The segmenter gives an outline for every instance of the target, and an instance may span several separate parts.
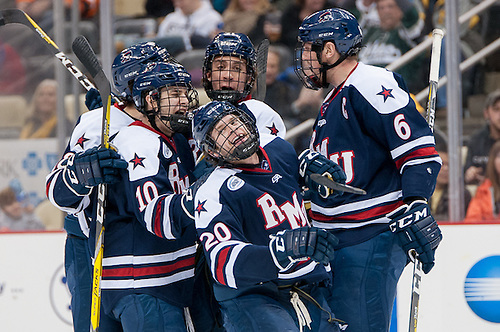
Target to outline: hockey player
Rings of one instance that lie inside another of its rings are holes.
[[[409,261],[412,248],[416,251],[426,274],[433,268],[435,251],[442,238],[438,225],[430,213],[427,201],[434,189],[441,162],[436,150],[433,136],[425,120],[418,112],[400,75],[381,68],[366,65],[357,61],[357,54],[362,45],[362,33],[354,15],[342,9],[327,9],[308,16],[299,28],[299,45],[296,51],[295,68],[297,74],[307,88],[314,89],[326,88],[331,84],[333,88],[326,97],[315,122],[310,148],[342,165],[347,176],[346,183],[366,189],[366,196],[345,193],[341,196],[331,196],[325,199],[318,196],[312,199],[311,214],[313,226],[325,228],[338,237],[339,242],[332,265],[333,279],[329,304],[337,316],[349,324],[349,331],[388,331],[398,278]],[[307,158],[307,150],[301,157]]]
[[[332,246],[337,243],[336,237],[322,229],[309,227],[299,185],[299,165],[295,151],[291,145],[277,136],[266,134],[259,135],[254,119],[244,111],[227,102],[214,101],[196,110],[193,121],[193,136],[209,160],[217,165],[214,171],[195,184],[193,189],[194,215],[199,238],[215,282],[214,293],[221,306],[226,329],[232,331],[301,331],[305,325],[314,331],[339,331],[338,326],[324,298],[325,285],[329,284],[328,263],[333,257]],[[329,172],[335,175],[337,165],[330,163]]]
[[[180,133],[190,130],[189,111],[198,104],[196,92],[192,86],[190,74],[179,64],[159,62],[148,64],[146,69],[135,78],[132,93],[135,105],[141,114],[138,119],[126,128],[122,128],[113,141],[122,158],[128,162],[127,175],[117,184],[109,187],[107,215],[108,223],[106,229],[103,264],[102,301],[106,311],[111,313],[115,319],[120,320],[125,330],[138,331],[153,329],[161,331],[181,331],[185,330],[184,308],[191,304],[195,261],[196,239],[194,227],[182,223],[184,214],[180,205],[181,193],[194,181],[191,172],[194,167],[194,160],[187,138]],[[139,220],[147,219],[152,215],[156,217],[161,216],[164,223],[169,223],[171,241],[166,241],[151,234],[143,226]],[[145,205],[156,200],[161,210],[148,210]]]
[[[101,136],[102,109],[97,109],[83,114],[79,119],[74,129],[63,157],[53,170],[47,177],[47,196],[54,205],[69,214],[65,219],[64,227],[68,234],[65,249],[65,270],[69,289],[72,295],[71,306],[74,330],[86,332],[90,331],[90,319],[92,272],[91,254],[93,254],[93,239],[90,243],[90,250],[88,241],[92,210],[88,208],[91,200],[95,199],[91,187],[104,182],[112,183],[119,180],[118,171],[127,167],[127,163],[120,160],[118,155],[112,151],[102,149],[98,151],[96,147],[100,144]],[[114,85],[126,103],[118,109],[115,105],[111,105],[110,137],[113,138],[120,129],[127,126],[135,120],[140,114],[136,109],[132,101],[132,93],[128,84],[132,83],[143,66],[152,61],[173,61],[166,49],[162,48],[151,42],[147,42],[132,46],[124,50],[115,58],[112,69]],[[82,158],[89,158],[92,154],[95,162],[100,164],[105,175],[101,177],[88,179],[89,186],[79,186],[68,180],[68,161],[75,159],[76,155]],[[119,324],[101,311],[100,324],[100,331],[120,331]],[[98,94],[97,90],[91,90],[88,95],[90,96],[88,105],[91,110],[95,108],[92,104],[93,99],[92,95]],[[86,155],[82,157],[84,151],[88,151]]]
[[[256,119],[257,128],[261,134],[266,133],[284,138],[286,133],[286,129],[281,116],[264,102],[251,98],[251,92],[257,77],[256,62],[256,53],[253,45],[248,37],[241,33],[222,32],[215,36],[211,43],[206,48],[203,70],[203,84],[207,95],[211,100],[226,101],[233,103],[247,112]]]

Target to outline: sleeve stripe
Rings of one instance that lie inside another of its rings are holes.
[[[403,157],[396,160],[395,159],[395,163],[398,169],[401,169],[404,164],[413,159],[423,157],[434,157],[438,155],[438,154],[434,147],[424,147],[426,148],[421,148],[414,151]]]
[[[154,226],[154,233],[159,237],[163,237],[162,230],[161,214],[162,208],[162,201],[163,203],[165,197],[163,196],[157,200],[156,204],[154,204],[155,206],[155,211],[153,224]]]
[[[435,141],[433,136],[424,136],[399,146],[391,151],[391,155],[393,160],[397,159],[402,155],[415,148],[421,146],[430,145],[434,145]]]
[[[239,244],[235,246],[231,252],[229,259],[227,262],[225,270],[227,283],[228,286],[236,289],[237,288],[236,281],[234,274],[234,265],[238,256],[242,249],[248,245],[248,244],[244,243],[246,244]]]
[[[227,257],[231,248],[232,247],[227,247],[220,251],[217,261],[216,266],[216,272],[215,276],[217,281],[221,284],[225,286],[227,286],[227,284],[224,277],[224,267],[226,264]]]

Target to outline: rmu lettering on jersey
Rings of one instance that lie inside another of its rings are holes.
[[[280,224],[287,219],[292,229],[308,225],[307,224],[307,219],[304,204],[305,203],[299,204],[296,191],[293,194],[293,202],[288,201],[280,206],[278,206],[273,198],[270,194],[266,193],[257,199],[257,205],[261,208],[265,223],[265,228],[268,229],[272,228]]]

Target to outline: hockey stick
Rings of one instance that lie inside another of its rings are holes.
[[[439,65],[441,53],[441,45],[444,32],[440,29],[434,29],[432,37],[433,39],[430,64],[429,85],[429,91],[426,116],[429,127],[433,132],[435,119],[435,109],[439,76]],[[417,332],[418,314],[419,308],[420,286],[421,279],[423,274],[421,262],[418,259],[418,253],[414,250],[410,251],[414,265],[413,269],[412,288],[411,302],[410,307],[409,332]]]
[[[266,93],[266,79],[267,65],[268,49],[270,43],[268,39],[264,39],[259,45],[256,51],[256,61],[257,71],[256,86],[256,90],[254,98],[262,101],[265,99]]]
[[[0,26],[15,23],[21,24],[28,27],[35,32],[40,38],[44,40],[47,47],[55,56],[80,83],[87,91],[95,87],[88,79],[58,47],[54,41],[43,31],[31,17],[21,10],[17,9],[5,9],[0,11]]]
[[[72,47],[73,51],[78,58],[89,72],[95,83],[100,94],[103,104],[102,128],[101,145],[106,148],[109,148],[109,126],[111,99],[111,88],[110,83],[103,71],[102,67],[90,45],[84,36],[78,36],[73,42]],[[98,184],[97,210],[95,242],[94,264],[92,290],[91,323],[93,331],[97,331],[99,323],[101,289],[100,284],[102,276],[102,263],[104,244],[103,244],[105,209],[107,188],[106,184]]]
[[[339,191],[357,194],[361,195],[365,195],[366,191],[362,189],[348,185],[339,183],[332,180],[325,176],[323,176],[319,174],[311,174],[310,176],[312,180],[322,185],[334,190]]]

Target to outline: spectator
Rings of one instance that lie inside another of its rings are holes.
[[[244,0],[231,0],[227,8],[223,13],[224,31],[242,33],[248,36],[254,45],[259,44],[266,36],[264,32],[264,25],[266,18],[266,14],[272,11],[273,8],[268,0],[254,0],[250,1]]]
[[[296,93],[290,85],[284,81],[277,80],[278,75],[282,72],[287,61],[285,60],[287,49],[271,45],[268,51],[268,55],[266,75],[266,95],[264,101],[267,104],[277,111],[282,117],[286,127],[288,129],[298,124],[298,115],[292,112],[291,104],[295,99]]]
[[[489,157],[486,169],[486,177],[482,183],[478,188],[468,207],[465,219],[465,221],[488,221],[499,220],[500,204],[500,141],[496,141],[493,145],[489,154]]]
[[[174,4],[175,11],[167,15],[158,28],[157,38],[161,38],[175,36],[181,36],[183,40],[183,45],[186,50],[205,48],[218,31],[218,27],[222,24],[222,17],[212,6],[209,1],[195,0],[176,0]],[[159,40],[156,41],[161,44]]]
[[[22,94],[25,92],[26,82],[26,68],[22,61],[21,57],[13,47],[6,43],[0,42],[0,94],[4,95],[13,94]]]
[[[292,103],[292,111],[298,118],[299,122],[303,122],[309,119],[315,119],[317,116],[317,112],[316,110],[320,108],[322,103],[325,96],[325,92],[321,90],[313,90],[302,87],[299,94],[298,98]],[[313,128],[311,127],[310,131],[304,133],[297,137],[294,143],[294,147],[298,153],[309,147],[310,140]]]
[[[419,16],[419,11],[417,5],[413,2],[409,0],[374,0],[379,18],[379,23],[375,23],[375,20],[368,20],[366,24],[363,28],[363,38],[365,47],[359,52],[359,60],[366,64],[384,67],[396,60],[416,45],[414,40],[419,37],[423,26],[423,21]],[[425,87],[425,79],[418,79],[423,75],[422,66],[423,55],[422,54],[396,71],[402,75],[408,85],[410,92],[418,92]]]
[[[447,147],[447,140],[443,133],[436,129],[435,129],[434,133],[436,144],[436,150],[441,158],[442,160],[442,165],[437,177],[435,190],[429,201],[431,212],[437,221],[449,221],[449,216],[448,212],[449,208],[449,159]],[[471,200],[471,194],[465,187],[464,192],[464,197],[465,208],[466,210]]]
[[[33,96],[30,108],[30,115],[22,129],[20,135],[20,139],[35,138],[41,138],[56,137],[57,117],[57,81],[50,79],[44,79],[36,88]],[[71,126],[68,121],[66,127],[68,130],[68,134]]]
[[[281,20],[282,33],[281,34],[280,43],[287,47],[292,51],[294,50],[297,43],[298,29],[304,18],[315,12],[329,7],[326,0],[295,0],[295,3],[289,5],[284,11]]]
[[[486,100],[483,113],[487,123],[480,129],[471,135],[470,139],[467,145],[467,155],[465,165],[465,175],[464,177],[466,184],[472,184],[477,185],[484,180],[485,176],[484,172],[486,168],[489,153],[494,143],[500,139],[500,90],[495,91],[490,93]]]
[[[42,230],[45,228],[41,221],[30,211],[23,208],[22,204],[17,200],[16,195],[13,189],[8,187],[0,191],[0,231],[13,231],[36,230]]]

